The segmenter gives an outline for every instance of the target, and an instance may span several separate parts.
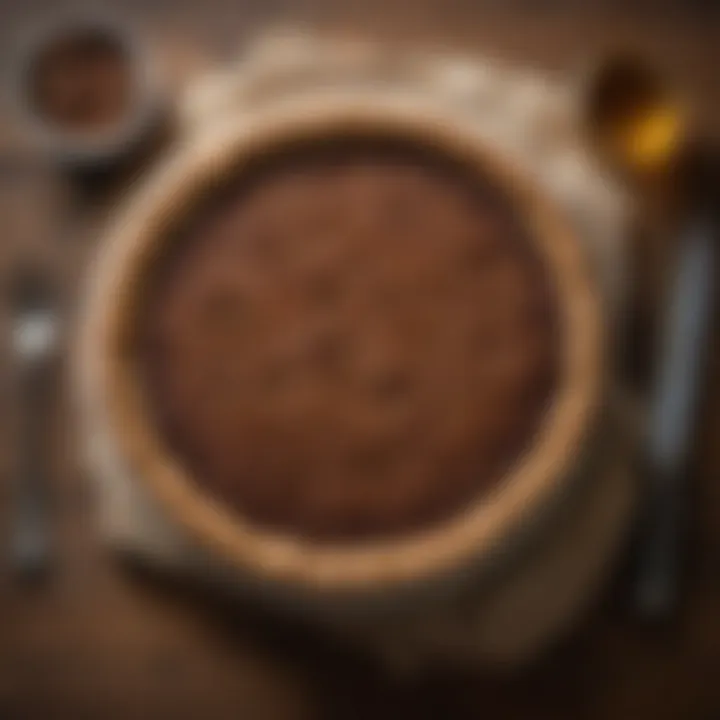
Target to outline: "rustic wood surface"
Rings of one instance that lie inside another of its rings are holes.
[[[720,716],[720,547],[720,445],[712,440],[720,424],[720,389],[716,360],[712,365],[691,490],[692,522],[682,608],[665,626],[643,626],[626,611],[622,572],[572,639],[518,677],[491,677],[474,672],[442,672],[409,681],[380,677],[369,662],[307,631],[261,616],[256,610],[205,596],[196,591],[125,567],[101,549],[92,521],[92,501],[74,449],[70,409],[62,382],[54,405],[51,455],[53,463],[55,572],[43,586],[27,587],[13,579],[4,552],[0,552],[0,719],[39,718],[237,718],[290,720],[296,718],[474,718],[711,720]],[[301,21],[347,32],[468,49],[574,71],[605,46],[633,43],[652,55],[695,96],[708,128],[720,128],[720,15],[701,16],[695,4],[679,11],[677,3],[606,3],[603,10],[564,0],[548,3],[451,0],[340,2],[333,0],[151,0],[129,0],[116,5],[135,16],[153,37],[175,83],[232,52],[265,25]],[[18,194],[11,171],[0,178],[3,236],[0,246],[0,281],[5,285],[19,256],[29,252],[18,239],[30,234],[26,222],[37,222],[40,250],[65,291],[64,311],[71,316],[77,281],[98,232],[95,221],[134,175],[131,171],[112,187],[63,199],[70,212],[59,213],[48,190],[36,184]],[[0,308],[0,530],[7,527],[10,515],[13,417],[12,373],[7,333],[7,303]],[[7,48],[21,25],[57,6],[55,0],[1,0],[0,47]],[[639,246],[644,272],[636,281],[652,297],[654,245]],[[0,147],[15,148],[10,122],[0,121]]]

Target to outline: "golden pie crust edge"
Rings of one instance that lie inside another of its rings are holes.
[[[81,330],[81,387],[87,403],[101,403],[124,464],[150,491],[171,519],[187,530],[200,544],[221,556],[234,568],[258,580],[313,591],[386,590],[443,576],[494,556],[505,541],[544,512],[572,482],[579,459],[596,426],[604,395],[605,375],[603,307],[588,261],[572,232],[545,197],[487,147],[470,124],[416,99],[376,92],[342,96],[338,93],[323,93],[278,104],[249,116],[230,118],[205,137],[182,148],[164,164],[123,211],[95,265]],[[144,408],[144,398],[128,345],[144,270],[161,247],[158,242],[208,185],[219,183],[246,159],[288,140],[359,131],[416,139],[488,171],[521,209],[549,269],[558,297],[562,332],[561,373],[556,394],[534,445],[524,454],[497,488],[444,524],[401,539],[344,546],[314,543],[262,530],[243,521],[199,489],[166,451]]]

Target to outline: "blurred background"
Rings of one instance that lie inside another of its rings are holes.
[[[720,396],[715,335],[710,332],[710,366],[693,438],[687,497],[690,508],[677,607],[660,622],[649,622],[628,608],[629,561],[619,563],[610,582],[573,635],[518,673],[436,669],[408,677],[387,675],[370,659],[314,632],[274,618],[236,601],[226,602],[181,581],[171,581],[110,560],[94,525],[92,498],[73,441],[65,376],[72,335],[63,333],[51,371],[29,384],[42,386],[42,418],[49,426],[28,454],[47,460],[53,570],[42,582],[19,581],[5,553],[0,553],[0,719],[45,718],[278,718],[413,718],[680,720],[709,720],[720,717],[720,444]],[[162,73],[162,94],[172,101],[191,81],[221,63],[231,60],[262,31],[277,26],[298,26],[323,33],[456,53],[483,55],[576,78],[602,54],[618,47],[636,50],[691,99],[702,135],[720,140],[720,3],[713,0],[622,0],[602,2],[559,0],[128,0],[103,6],[140,27]],[[28,140],[17,112],[18,48],[25,33],[61,8],[62,0],[4,0],[0,2],[0,49],[6,80],[0,115],[0,279],[9,299],[21,266],[31,261],[55,272],[52,291],[65,318],[76,312],[77,287],[105,220],[155,157],[172,143],[172,123],[142,141],[134,155],[108,169],[77,164],[59,180],[47,156]],[[627,227],[633,288],[624,359],[631,381],[642,387],[652,374],[652,339],[658,316],[658,299],[672,243],[638,212]],[[12,301],[2,309],[0,432],[0,528],[11,530],[17,508],[13,481],[19,408],[29,403],[13,365]],[[25,238],[41,238],[36,249]]]

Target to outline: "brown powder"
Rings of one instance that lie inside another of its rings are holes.
[[[79,31],[56,39],[37,56],[31,71],[31,98],[36,110],[42,118],[67,131],[83,132],[105,129],[121,121],[129,109],[132,83],[129,59],[126,50],[118,40],[100,31]]]
[[[343,541],[395,536],[441,521],[498,484],[536,432],[558,377],[558,337],[553,295],[541,263],[504,200],[483,180],[410,145],[359,142],[289,150],[232,183],[189,223],[162,264],[149,293],[142,323],[142,358],[150,399],[168,446],[202,487],[256,524],[317,539]]]

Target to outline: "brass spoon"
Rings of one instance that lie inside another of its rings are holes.
[[[648,471],[648,494],[645,520],[641,528],[633,587],[633,605],[643,618],[665,618],[677,607],[688,462],[694,431],[715,286],[715,237],[717,230],[711,206],[700,194],[693,167],[688,174],[680,172],[691,131],[688,110],[653,68],[630,55],[607,58],[591,81],[586,101],[585,130],[597,157],[634,191],[641,202],[672,198],[683,208],[677,263],[668,291],[666,307],[660,325],[659,357],[650,404],[650,421],[644,457]]]

